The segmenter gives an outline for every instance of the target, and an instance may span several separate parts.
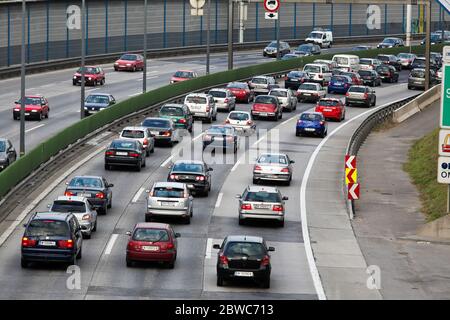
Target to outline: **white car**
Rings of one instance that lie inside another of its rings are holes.
[[[337,63],[334,61],[332,60],[328,60],[318,59],[313,61],[314,64],[323,64],[327,65],[330,70],[331,70],[338,67]]]
[[[214,99],[214,97],[208,94],[196,93],[186,95],[185,99],[184,104],[187,105],[194,118],[200,118],[205,120],[209,123],[216,120],[217,116],[217,108]]]
[[[305,40],[305,42],[318,44],[321,48],[326,47],[331,48],[331,47],[333,43],[333,34],[331,30],[319,28],[315,28],[308,36]]]
[[[241,132],[246,133],[251,132],[256,130],[256,123],[254,122],[250,112],[242,111],[234,111],[230,112],[225,122],[225,123],[230,125],[234,127],[235,128],[237,132]]]
[[[73,213],[77,219],[82,229],[83,238],[90,239],[93,231],[94,233],[97,229],[97,211],[93,207],[87,198],[83,197],[75,196],[59,196],[53,203],[48,206],[50,212],[59,213]]]
[[[326,91],[320,84],[316,83],[307,82],[302,84],[297,91],[297,97],[299,102],[311,101],[316,102],[320,100],[322,98],[326,97]]]
[[[120,139],[129,140],[136,140],[140,142],[144,147],[146,151],[146,155],[147,157],[154,152],[155,140],[154,136],[148,128],[144,127],[125,127],[120,134]]]
[[[442,80],[442,77],[443,73],[442,66],[436,73],[436,78],[439,84]]]
[[[210,94],[214,99],[217,110],[224,110],[228,112],[235,109],[236,105],[236,97],[232,94],[230,90],[222,88],[216,88],[209,90],[208,94]]]
[[[303,69],[303,71],[308,73],[310,76],[310,81],[319,83],[323,86],[328,84],[331,79],[332,73],[326,64],[306,64]]]
[[[376,68],[380,65],[382,65],[382,63],[380,60],[371,58],[361,58],[360,61],[360,70],[376,70]]]
[[[296,96],[292,90],[290,89],[278,88],[277,88],[270,90],[269,95],[277,97],[281,106],[283,110],[287,110],[290,112],[294,110],[296,110],[297,104],[298,101]]]

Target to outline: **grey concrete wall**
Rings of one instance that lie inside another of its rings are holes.
[[[381,6],[382,17],[381,30],[367,30],[365,23],[367,5],[355,5],[351,7],[347,4],[323,5],[284,3],[280,10],[280,34],[283,39],[303,38],[310,32],[313,26],[331,28],[336,36],[363,35],[372,35],[403,32],[404,11],[402,5],[387,5],[387,22],[385,26],[385,6]],[[141,49],[143,36],[143,0],[87,0],[87,24],[88,28],[87,53],[91,55],[112,52]],[[28,58],[30,62],[78,56],[80,55],[80,30],[66,30],[66,8],[73,4],[80,5],[81,0],[49,0],[29,4],[29,41]],[[206,44],[206,17],[191,16],[189,0],[150,0],[149,5],[148,32],[149,48],[175,47]],[[21,18],[20,3],[0,4],[0,67],[19,63],[20,52]],[[246,28],[244,35],[245,41],[269,41],[275,38],[276,31],[274,21],[265,20],[263,3],[250,3],[248,10],[248,19],[245,24]],[[211,0],[211,43],[225,43],[227,39],[227,28],[228,0]],[[433,4],[433,28],[439,28],[439,6]],[[238,9],[236,5],[234,12],[234,37],[238,40]],[[418,7],[413,5],[413,18],[418,19]],[[450,20],[446,13],[445,20]],[[8,37],[10,46],[8,49]]]

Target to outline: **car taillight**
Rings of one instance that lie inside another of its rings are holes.
[[[37,241],[35,240],[30,239],[27,237],[23,237],[22,240],[22,247],[34,247],[36,245]]]
[[[283,211],[283,206],[281,205],[274,205],[272,209],[274,211],[279,212]]]
[[[372,68],[374,68],[374,65],[372,64],[369,66]]]
[[[111,156],[115,155],[115,152],[113,151],[106,151],[105,154],[107,156]]]
[[[221,254],[219,256],[219,261],[222,266],[226,268],[228,267],[228,259],[225,255]]]
[[[304,122],[302,120],[297,120],[299,121],[296,123],[301,124]]]
[[[226,139],[228,141],[233,141],[234,140],[233,136],[227,136]]]
[[[320,125],[324,125],[326,123],[324,121],[320,121]]]
[[[368,93],[365,93],[364,95],[364,99],[368,99]]]
[[[177,121],[180,123],[186,123],[186,119],[182,118]]]
[[[210,111],[210,107],[209,104],[206,108],[206,112],[209,112]]]
[[[73,192],[69,191],[65,191],[65,196],[75,196],[77,195]]]
[[[184,192],[183,195],[184,198],[188,198],[189,197],[189,193],[188,192]]]
[[[128,250],[141,251],[141,247],[139,243],[140,242],[133,241],[129,241],[128,244]]]
[[[144,139],[143,141],[143,145],[148,145],[149,141],[148,143],[148,139]]]
[[[174,249],[174,244],[172,243],[168,243],[166,247],[167,250],[171,250]]]
[[[349,96],[349,92],[348,92],[344,95],[348,97]]]
[[[261,166],[257,166],[259,165],[255,166],[254,171],[261,171],[262,170]]]
[[[242,210],[252,210],[252,205],[250,204],[242,204],[241,207]]]
[[[249,125],[251,125],[253,122],[250,120],[248,120],[246,124]]]
[[[320,79],[324,77],[322,76],[324,75],[320,74],[318,76]]]
[[[228,103],[229,101],[228,97],[227,99],[226,97],[224,100],[224,103]]]
[[[58,247],[66,249],[70,249],[73,248],[73,240],[69,239],[67,240],[59,240],[58,243]]]
[[[162,136],[163,136],[167,137],[172,135],[171,131],[167,131],[163,133]]]
[[[177,175],[171,174],[170,177],[170,179],[174,180],[178,180],[179,178],[179,176]]]
[[[290,172],[289,171],[289,169],[287,168],[283,168],[282,167],[281,172],[286,173]]]
[[[347,83],[345,83],[344,87],[349,87],[349,84]]]
[[[270,264],[270,257],[267,255],[265,255],[261,262],[262,267],[263,266],[266,266]]]
[[[134,152],[129,152],[128,156],[129,155],[131,157],[139,157],[139,154]]]
[[[229,124],[230,122],[229,118],[228,120],[227,118],[225,121],[226,124]]]
[[[211,135],[205,134],[204,136],[204,140],[210,141],[212,139]]]
[[[203,176],[197,176],[196,179],[196,181],[204,181],[205,179],[205,177]]]
[[[96,193],[95,198],[102,199],[104,199],[105,195],[103,194],[105,193],[100,192]]]

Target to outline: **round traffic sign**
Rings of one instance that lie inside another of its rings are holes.
[[[190,0],[191,7],[195,9],[199,9],[203,8],[204,5],[206,0]]]
[[[280,1],[278,0],[264,0],[264,7],[266,11],[270,12],[274,12],[278,11],[278,10],[280,6]]]

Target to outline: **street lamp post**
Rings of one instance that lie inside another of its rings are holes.
[[[425,72],[425,90],[428,90],[430,87],[430,52],[431,22],[431,0],[428,0],[426,4],[426,40],[425,47],[426,45],[425,52],[426,65]]]
[[[84,118],[85,98],[85,0],[82,0],[81,17],[81,93],[80,114],[80,118],[82,119]]]
[[[206,74],[209,74],[210,72],[210,27],[211,21],[210,17],[211,13],[211,0],[208,0],[208,2],[207,7],[208,5],[207,12],[207,41],[206,64]]]
[[[23,156],[25,153],[25,71],[26,73],[25,66],[25,27],[26,5],[26,1],[22,0],[22,33],[21,38],[22,36],[21,51],[21,95],[20,102],[21,100],[20,115],[20,156]]]
[[[229,0],[228,13],[228,70],[232,70],[233,68],[233,0]]]
[[[144,45],[143,54],[144,61],[143,80],[143,93],[145,93],[147,89],[147,26],[148,6],[148,1],[144,0],[144,42],[143,47]]]

